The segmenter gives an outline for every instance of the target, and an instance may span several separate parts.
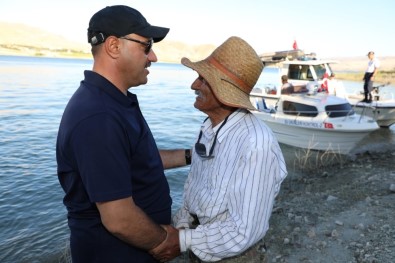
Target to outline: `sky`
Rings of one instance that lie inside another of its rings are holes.
[[[139,1],[87,0],[70,0],[66,1],[46,0],[10,0],[0,2],[0,21],[24,24],[42,29],[63,36],[72,41],[86,43],[86,32],[90,18],[96,12],[106,6],[119,4],[128,5],[138,10],[143,14],[150,24],[158,26],[169,27],[170,31],[166,39],[180,41],[189,44],[212,44],[218,46],[231,36],[239,36],[251,44],[258,54],[292,49],[293,43],[297,42],[298,47],[306,52],[313,52],[323,58],[365,56],[371,50],[375,52],[376,57],[395,56],[395,1],[389,0],[364,1],[358,0],[333,0],[329,1],[313,0],[202,0],[195,1],[181,0],[143,0]]]

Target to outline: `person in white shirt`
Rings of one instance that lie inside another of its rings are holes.
[[[369,59],[368,66],[365,72],[363,80],[364,80],[364,100],[362,100],[362,102],[371,103],[372,101],[372,97],[371,92],[373,89],[373,84],[374,78],[378,71],[380,64],[379,60],[374,57],[374,53],[375,52],[371,51],[367,55]]]
[[[231,37],[214,50],[212,54],[202,61],[192,62],[187,58],[182,58],[181,63],[197,72],[198,76],[190,86],[197,96],[193,106],[208,115],[201,127],[195,146],[192,151],[192,162],[189,174],[185,184],[182,206],[173,218],[173,223],[179,230],[179,239],[181,252],[189,252],[190,262],[265,262],[265,257],[260,251],[259,242],[265,235],[269,227],[269,222],[275,198],[279,192],[281,183],[287,175],[287,171],[282,152],[276,138],[267,126],[248,110],[255,109],[249,100],[249,95],[262,71],[263,65],[259,57],[251,46],[240,37]]]

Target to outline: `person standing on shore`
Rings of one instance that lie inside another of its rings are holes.
[[[280,147],[271,130],[249,110],[255,110],[248,97],[262,71],[263,65],[259,57],[251,46],[240,37],[231,37],[215,49],[211,55],[202,61],[192,62],[186,58],[181,59],[182,64],[196,71],[198,76],[190,86],[197,96],[194,107],[208,115],[202,126],[193,151],[191,168],[184,187],[183,204],[172,220],[179,231],[180,251],[189,253],[190,262],[260,262],[266,261],[259,241],[263,238],[269,227],[269,222],[275,198],[279,191],[281,183],[287,175],[286,167]],[[153,249],[155,256],[160,258],[161,252]]]
[[[364,98],[361,102],[371,103],[372,101],[372,97],[371,92],[373,89],[373,84],[374,78],[378,71],[378,69],[380,65],[379,60],[375,58],[375,55],[373,51],[369,51],[367,55],[369,59],[368,64],[368,66],[366,70],[363,78],[364,82]]]
[[[171,200],[169,187],[163,169],[186,165],[190,161],[189,150],[158,150],[152,134],[141,112],[136,95],[129,92],[129,88],[147,84],[148,67],[158,59],[152,48],[153,43],[163,40],[170,29],[150,25],[139,11],[127,6],[108,6],[94,14],[90,20],[88,31],[88,42],[92,45],[93,69],[84,72],[85,78],[68,103],[63,114],[58,133],[56,149],[58,179],[65,193],[63,201],[68,211],[68,223],[70,230],[70,243],[72,263],[107,262],[159,262],[148,252],[159,246],[163,249],[172,248],[174,258],[179,254],[178,230],[171,226]],[[161,257],[159,261],[166,261],[171,258]]]

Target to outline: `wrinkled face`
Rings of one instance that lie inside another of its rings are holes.
[[[210,112],[214,112],[219,108],[221,108],[221,104],[215,96],[213,92],[212,91],[211,87],[208,83],[203,77],[199,75],[199,76],[192,84],[190,89],[195,90],[195,94],[197,95],[194,105],[194,107],[203,112],[209,115]]]

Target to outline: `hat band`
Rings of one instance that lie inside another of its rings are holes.
[[[249,94],[250,88],[246,83],[237,76],[230,71],[214,58],[215,57],[210,56],[208,59],[208,62],[217,68],[223,73],[237,84],[242,88],[241,90],[247,94]]]

